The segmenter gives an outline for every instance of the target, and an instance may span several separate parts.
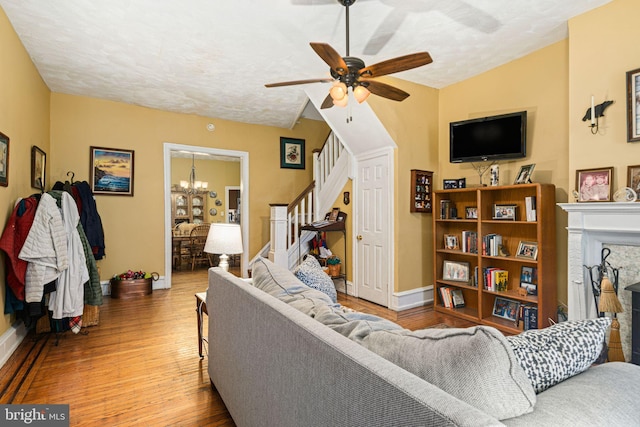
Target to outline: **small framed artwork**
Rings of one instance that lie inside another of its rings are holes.
[[[456,181],[458,181],[458,185],[457,188],[466,188],[466,178],[461,178]]]
[[[496,297],[494,301],[494,305],[492,315],[498,317],[510,320],[516,322],[517,320],[520,303],[516,301],[500,297]]]
[[[516,177],[514,184],[524,184],[532,182],[531,178],[533,171],[535,167],[535,164],[531,164],[523,166],[522,166]]]
[[[460,282],[469,282],[469,272],[470,268],[469,263],[465,262],[460,262],[445,260],[443,263],[443,280],[455,281]]]
[[[477,211],[477,207],[466,207],[465,210],[465,218],[468,219],[477,219],[478,217]]]
[[[450,250],[458,250],[459,248],[459,241],[457,235],[445,234],[444,237],[444,248]]]
[[[608,201],[612,201],[612,185],[613,167],[604,167],[606,168],[585,169],[576,171],[576,191],[578,194],[578,202]]]
[[[328,221],[337,221],[338,217],[338,216],[340,213],[340,208],[338,207],[334,207],[330,213]]]
[[[627,98],[627,126],[628,142],[633,142],[640,141],[640,68],[626,72]]]
[[[280,168],[301,169],[305,169],[305,140],[292,138],[280,137]]]
[[[134,182],[134,150],[116,149],[90,146],[90,179],[91,189],[94,194],[101,195],[114,195],[133,196]]]
[[[9,162],[9,137],[4,134],[0,132],[0,186],[7,187],[8,185],[8,180],[9,172],[8,174]]]
[[[39,189],[43,192],[46,185],[45,166],[46,168],[46,153],[37,146],[32,146],[31,153],[31,187]]]
[[[536,260],[538,251],[538,245],[536,242],[520,241],[516,254],[516,257],[525,259]]]
[[[636,165],[634,166],[628,166],[627,187],[632,188],[636,193],[640,193],[640,165]]]
[[[493,204],[493,219],[504,220],[514,220],[515,222],[516,216],[516,211],[517,205],[505,205]]]
[[[537,295],[537,268],[529,266],[522,266],[521,268],[520,287],[526,290],[527,295]]]
[[[446,189],[457,189],[458,187],[458,180],[456,179],[444,179],[443,182],[443,188]]]

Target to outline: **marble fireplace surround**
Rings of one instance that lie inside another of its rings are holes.
[[[603,247],[612,245],[640,247],[640,203],[598,202],[590,203],[562,203],[557,205],[568,213],[568,318],[572,320],[598,317],[589,281],[585,271],[584,265],[591,266],[601,263],[601,251]],[[619,283],[619,294],[626,292],[624,288],[632,283]]]

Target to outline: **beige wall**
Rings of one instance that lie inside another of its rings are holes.
[[[4,230],[6,221],[9,217],[18,198],[28,196],[36,191],[30,185],[30,165],[31,147],[35,145],[42,149],[50,158],[49,133],[49,91],[11,26],[3,10],[0,7],[0,52],[2,52],[3,64],[0,68],[0,131],[10,138],[9,153],[8,187],[0,187],[0,205],[2,209],[0,216],[0,229]],[[5,273],[4,262],[0,262],[0,305],[4,314],[5,296]],[[0,336],[9,329],[15,316],[2,315],[0,319]],[[47,176],[51,168],[46,168]]]
[[[640,67],[640,45],[634,36],[638,29],[638,17],[640,17],[640,3],[636,0],[615,0],[600,8],[572,19],[569,24],[570,34],[570,64],[569,75],[570,87],[569,122],[570,130],[569,167],[570,189],[575,189],[575,170],[580,169],[598,168],[614,166],[613,189],[627,186],[627,166],[640,164],[640,142],[627,143],[626,98],[626,72]],[[592,94],[596,104],[612,99],[615,103],[608,107],[603,118],[599,120],[600,130],[597,135],[592,135],[587,123],[580,120],[590,105]]]
[[[395,195],[394,214],[394,235],[395,291],[400,292],[431,285],[433,284],[432,215],[423,213],[410,213],[410,169],[438,171],[438,148],[439,90],[393,78],[389,78],[384,80],[408,92],[412,95],[402,102],[392,101],[373,96],[367,98],[370,105],[398,146],[395,153],[394,164],[395,173],[393,190]]]
[[[147,271],[164,272],[163,149],[164,142],[242,151],[249,152],[250,229],[249,254],[256,254],[269,239],[269,203],[287,203],[297,196],[312,180],[312,170],[309,165],[305,170],[280,169],[280,136],[306,139],[306,164],[311,165],[313,149],[321,147],[329,131],[325,123],[303,119],[293,130],[239,123],[190,115],[167,112],[115,102],[61,94],[51,94],[51,148],[54,154],[51,166],[51,176],[55,179],[64,178],[67,170],[74,170],[79,181],[88,179],[89,146],[135,149],[135,170],[134,197],[96,195],[97,204],[105,232],[106,258],[99,262],[102,280],[127,269],[141,269]],[[214,132],[208,132],[205,125],[211,121],[216,127]]]

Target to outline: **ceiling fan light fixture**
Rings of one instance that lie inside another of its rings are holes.
[[[362,85],[357,85],[354,89],[353,93],[355,98],[358,103],[362,103],[363,102],[367,99],[370,94],[370,91]]]
[[[346,96],[339,100],[337,100],[333,99],[333,104],[339,107],[346,107],[348,103],[348,97]]]
[[[334,84],[330,90],[330,95],[334,101],[339,101],[345,98],[347,94],[347,88],[346,84],[338,81],[334,83]]]

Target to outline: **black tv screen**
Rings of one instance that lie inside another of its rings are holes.
[[[526,133],[527,111],[460,121],[450,123],[450,163],[522,158],[526,157]]]

